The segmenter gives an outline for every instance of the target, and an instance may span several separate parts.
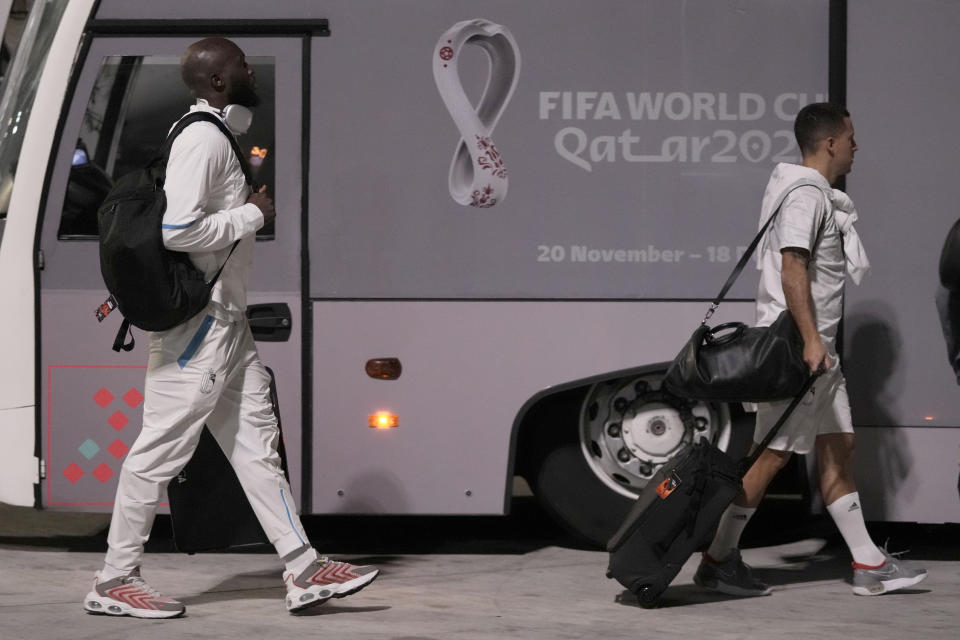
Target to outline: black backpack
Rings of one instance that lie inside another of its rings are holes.
[[[113,351],[129,351],[135,346],[131,332],[129,342],[123,343],[131,325],[147,331],[161,331],[177,326],[200,312],[208,304],[212,289],[226,262],[218,270],[210,282],[205,281],[204,274],[193,265],[187,253],[169,250],[163,245],[161,224],[167,203],[163,187],[170,150],[174,140],[189,124],[206,120],[217,125],[228,139],[241,165],[248,184],[252,184],[249,170],[235,139],[220,119],[209,113],[201,111],[189,114],[182,118],[169,133],[159,155],[143,169],[132,172],[119,179],[98,210],[101,274],[112,297],[96,311],[100,320],[116,306],[125,317],[113,345]],[[237,246],[238,240],[231,249],[228,259]]]

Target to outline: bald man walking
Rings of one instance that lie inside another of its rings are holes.
[[[208,280],[223,266],[206,309],[171,330],[152,333],[145,385],[143,427],[124,462],[119,479],[104,565],[83,603],[87,612],[145,618],[163,618],[184,615],[185,605],[156,591],[145,582],[140,572],[143,549],[166,486],[190,460],[205,424],[228,458],[266,534],[285,564],[286,608],[293,613],[360,590],[373,581],[379,571],[372,566],[356,566],[319,556],[307,540],[278,456],[279,429],[269,396],[269,376],[260,360],[245,316],[247,283],[252,264],[256,231],[276,217],[273,202],[265,192],[251,192],[230,141],[213,122],[198,121],[188,125],[171,146],[164,189],[168,201],[161,228],[166,248],[187,253]],[[254,71],[237,45],[223,38],[207,38],[189,46],[181,60],[182,79],[196,100],[189,112],[205,111],[221,119],[234,134],[244,133],[252,116],[248,109],[259,104]]]

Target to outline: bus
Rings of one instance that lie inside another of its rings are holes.
[[[662,390],[660,380],[755,233],[764,183],[775,163],[800,161],[791,122],[804,104],[830,99],[849,105],[861,148],[846,187],[861,212],[858,226],[874,268],[861,286],[847,288],[842,352],[858,435],[857,474],[868,520],[960,523],[956,484],[960,405],[934,303],[939,248],[957,213],[950,192],[953,151],[960,143],[952,109],[960,94],[952,78],[960,7],[926,0],[761,0],[661,2],[654,0],[483,0],[479,2],[344,0],[229,1],[37,0],[5,78],[0,115],[0,295],[4,310],[0,332],[0,502],[69,511],[110,511],[120,464],[140,429],[147,351],[142,340],[131,353],[111,351],[120,313],[98,320],[95,313],[107,295],[99,270],[96,209],[115,179],[146,164],[192,101],[179,79],[178,60],[186,45],[210,34],[234,39],[256,70],[262,101],[240,146],[277,203],[276,223],[259,232],[247,310],[263,361],[275,371],[292,484],[303,514],[505,514],[524,481],[547,510],[581,538],[602,545],[657,469],[688,442],[706,438],[736,456],[752,439],[750,407],[683,400]],[[753,321],[757,274],[748,268],[710,322]],[[793,491],[812,496],[804,459],[800,459]]]

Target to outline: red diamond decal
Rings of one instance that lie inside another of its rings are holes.
[[[107,482],[114,474],[113,470],[110,467],[103,463],[102,463],[93,471],[93,475],[102,483]]]
[[[82,468],[75,463],[71,463],[63,472],[63,474],[67,479],[70,483],[75,483],[83,476],[84,472]]]
[[[105,408],[113,401],[114,397],[106,388],[101,388],[93,397],[94,402],[102,408]]]
[[[131,388],[123,397],[123,399],[129,407],[134,408],[138,406],[143,400],[143,396],[136,388]]]
[[[115,430],[120,431],[129,423],[129,419],[120,411],[116,411],[108,420],[108,422]]]
[[[108,450],[115,458],[120,459],[129,451],[129,447],[121,440],[117,438],[108,448]]]

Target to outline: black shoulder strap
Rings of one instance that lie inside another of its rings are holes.
[[[132,331],[130,329],[131,325],[130,321],[124,318],[113,343],[112,350],[118,352],[121,350],[129,352],[135,347],[135,341]],[[129,341],[125,341],[128,334],[129,332]]]
[[[806,179],[801,179],[788,186],[783,192],[777,201],[773,212],[761,228],[736,265],[718,294],[713,301],[702,323],[705,324],[717,309],[720,303],[739,276],[745,266],[750,259],[760,241],[775,218],[779,213],[786,198],[789,194],[800,187],[809,186],[820,189],[816,184]],[[820,234],[818,230],[818,240]]]
[[[163,176],[165,180],[166,167],[174,139],[189,125],[199,121],[205,121],[215,124],[229,141],[243,172],[247,184],[253,186],[253,183],[249,166],[234,136],[220,119],[213,114],[205,111],[195,111],[181,118],[170,132],[167,137],[162,148]],[[211,289],[218,279],[227,262],[239,243],[238,239],[233,245],[227,257],[208,284]]]
[[[239,162],[247,183],[252,186],[253,184],[249,166],[235,138],[220,118],[211,113],[204,111],[195,111],[181,118],[169,133],[161,150],[163,166],[163,175],[165,179],[166,167],[173,142],[187,126],[196,122],[203,121],[215,124],[227,138]]]
[[[227,262],[239,243],[241,241],[237,240],[232,244],[230,251],[225,259],[216,272],[211,280],[207,283],[208,287],[212,289],[222,272]]]

